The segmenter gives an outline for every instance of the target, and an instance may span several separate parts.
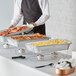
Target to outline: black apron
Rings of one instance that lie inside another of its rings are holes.
[[[35,22],[39,19],[42,14],[42,12],[40,8],[38,0],[22,0],[21,7],[21,8],[23,15],[23,24],[26,24],[26,22],[30,23]],[[36,33],[45,34],[45,24],[44,24],[42,25],[41,25],[34,27],[33,32]]]

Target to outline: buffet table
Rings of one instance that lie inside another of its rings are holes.
[[[18,55],[16,52],[16,50],[20,49],[19,48],[11,46],[10,47],[9,49],[4,49],[3,47],[3,43],[0,43],[0,75],[3,76],[27,76],[25,75],[32,76],[59,76],[55,74],[55,68],[52,66],[48,66],[41,68],[35,68],[35,67],[47,64],[52,63],[58,62],[56,61],[59,59],[55,58],[57,59],[50,59],[50,57],[49,55],[47,59],[47,56],[46,59],[43,61],[38,61],[34,53],[33,55],[31,52],[27,52],[27,54],[25,54],[26,58],[27,59],[14,59],[13,61],[11,57]],[[74,74],[67,75],[70,76],[76,76],[76,72],[72,73]],[[64,58],[65,56],[65,54],[64,56],[62,52],[61,57],[63,55]]]

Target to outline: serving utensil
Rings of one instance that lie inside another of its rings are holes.
[[[25,59],[27,57],[23,56],[19,56],[15,57],[12,57],[12,59],[19,59],[17,58]]]
[[[20,53],[20,56],[12,57],[12,59],[19,59],[17,58],[25,59],[26,57],[21,54],[24,54],[25,53],[25,49],[20,49],[16,52]]]
[[[40,66],[34,67],[37,68],[42,68],[48,66],[53,66],[54,64],[55,63],[51,63],[49,64]]]

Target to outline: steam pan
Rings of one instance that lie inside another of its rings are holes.
[[[35,53],[51,53],[56,51],[67,50],[68,50],[71,43],[70,41],[66,40],[63,40],[68,42],[68,44],[59,44],[53,45],[41,46],[34,46],[29,43],[25,44],[26,49],[29,51],[31,51]],[[42,42],[44,41],[40,41],[38,42]],[[61,40],[60,38],[59,40]],[[55,39],[54,38],[54,40],[55,40]],[[46,41],[47,41],[47,40],[46,39]]]
[[[20,31],[10,34],[9,34],[5,36],[1,36],[0,34],[0,42],[7,42],[7,39],[8,37],[18,35],[18,34],[30,31],[34,28],[33,27],[29,27],[31,28]],[[5,30],[7,30],[6,28]],[[2,29],[2,31],[3,31],[3,30]],[[1,32],[1,31],[0,30],[0,32]]]
[[[6,35],[8,36],[12,36],[15,35],[26,32],[30,31],[34,28],[32,26],[31,28],[20,31],[13,33]],[[2,36],[5,37],[6,37],[6,36]],[[6,28],[6,30],[7,30],[7,29]],[[1,32],[1,31],[0,30],[0,32]],[[1,36],[1,35],[0,34],[0,36]]]
[[[8,38],[7,37],[8,44],[18,47],[25,47],[25,43],[35,42],[40,41],[49,40],[49,37],[41,39],[37,39],[27,40],[15,40]]]

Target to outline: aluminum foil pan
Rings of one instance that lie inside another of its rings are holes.
[[[68,50],[71,43],[70,41],[66,40],[63,40],[69,42],[66,44],[60,44],[52,45],[40,46],[34,46],[29,43],[25,44],[26,49],[29,51],[31,51],[35,53],[50,53],[63,50]],[[44,41],[40,41],[38,42],[42,42]],[[61,40],[60,38],[59,40]],[[55,40],[55,39],[54,38],[54,40]],[[47,40],[46,39],[46,41],[47,41]]]
[[[35,42],[40,41],[49,40],[49,37],[48,37],[41,39],[37,39],[25,40],[18,40],[10,39],[9,37],[7,38],[8,44],[18,47],[25,47],[25,43]],[[23,35],[26,36],[31,36],[29,35]]]

